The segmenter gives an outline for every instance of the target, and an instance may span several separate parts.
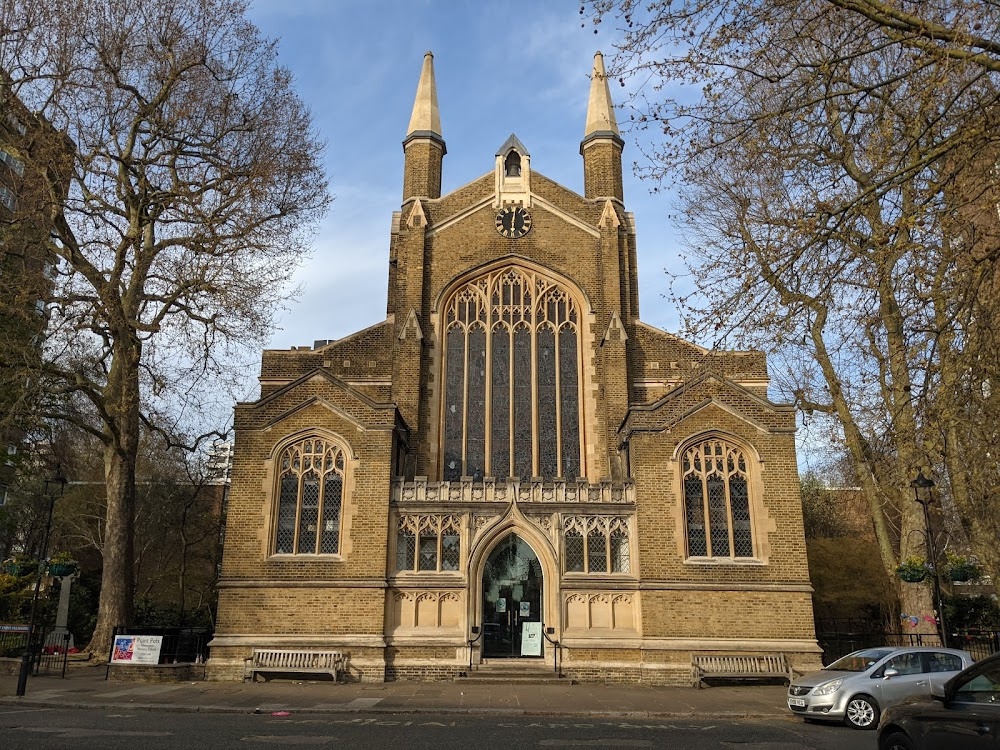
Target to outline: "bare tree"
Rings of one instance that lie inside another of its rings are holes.
[[[258,347],[268,332],[274,311],[288,293],[288,281],[329,201],[320,162],[321,148],[305,106],[294,93],[290,73],[276,64],[276,48],[245,18],[246,4],[238,0],[112,0],[104,4],[75,0],[5,0],[0,19],[0,65],[8,77],[7,95],[19,98],[34,114],[38,134],[49,124],[59,141],[48,148],[17,154],[34,173],[48,179],[52,255],[56,259],[43,370],[46,418],[68,420],[101,439],[107,499],[103,528],[103,575],[98,622],[90,649],[100,652],[108,646],[112,627],[131,618],[135,498],[135,466],[141,425],[180,435],[181,424],[211,407],[210,399],[236,381],[244,356]],[[53,162],[60,153],[69,163],[68,170]]]
[[[935,42],[922,31],[902,31],[845,6],[902,4],[772,0],[687,0],[647,3],[596,0],[594,22],[618,16],[625,36],[609,74],[638,80],[631,116],[648,161],[640,168],[655,181],[679,181],[679,209],[690,239],[689,268],[702,295],[681,296],[689,334],[721,343],[729,338],[770,351],[777,385],[808,416],[835,420],[872,514],[883,568],[890,577],[901,558],[924,555],[929,531],[909,484],[919,470],[942,471],[945,452],[929,422],[929,406],[942,386],[941,344],[968,312],[998,256],[998,249],[972,255],[950,240],[956,232],[953,185],[975,164],[971,157],[1000,138],[992,120],[999,102],[993,64],[985,44],[959,32]],[[1000,7],[959,0],[945,10],[922,4],[963,29],[975,8],[985,28],[1000,27]],[[933,607],[926,587],[901,585],[898,591],[905,612],[929,614]],[[980,205],[989,191],[965,192],[961,200]]]

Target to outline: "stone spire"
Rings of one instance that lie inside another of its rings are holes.
[[[596,135],[612,135],[620,137],[620,132],[617,125],[612,101],[604,65],[603,55],[599,50],[595,55],[590,91],[585,133],[584,140]]]
[[[424,56],[422,68],[412,112],[404,144],[412,138],[421,137],[428,137],[443,141],[433,64],[433,55],[429,50]]]
[[[433,54],[427,51],[424,58],[407,134],[403,142],[405,156],[403,202],[415,197],[434,198],[440,197],[442,159],[447,149],[442,135],[433,65]]]
[[[623,197],[621,156],[624,144],[617,125],[602,54],[599,50],[595,55],[589,98],[585,134],[580,146],[580,152],[584,159],[584,195],[588,198],[610,198],[622,201]]]

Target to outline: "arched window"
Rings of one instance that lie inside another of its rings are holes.
[[[743,449],[722,439],[712,438],[700,441],[685,450],[683,456],[683,488],[686,518],[687,540],[687,556],[694,557],[750,558],[754,556],[753,538],[750,515],[748,461]]]
[[[565,288],[545,276],[510,266],[477,279],[458,289],[444,305],[444,350],[443,479],[456,480],[464,476],[575,478],[581,474],[580,393],[580,315],[576,302]]]
[[[344,452],[339,446],[325,439],[312,437],[297,442],[285,448],[279,458],[280,473],[278,477],[279,497],[274,550],[275,554],[335,554],[339,552],[341,509],[343,498],[346,460]]]

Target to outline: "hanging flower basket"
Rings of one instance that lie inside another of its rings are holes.
[[[2,570],[5,574],[16,577],[20,575],[21,571],[21,567],[19,563],[13,560],[5,560],[2,564]]]
[[[48,563],[47,571],[49,576],[58,577],[71,575],[77,570],[78,564],[68,552],[59,552],[51,557]]]
[[[947,574],[949,579],[954,582],[965,582],[978,579],[983,573],[973,558],[953,554],[947,551]]]
[[[905,582],[916,583],[923,581],[929,572],[926,560],[916,557],[909,557],[902,561],[896,570],[897,575]]]
[[[74,562],[69,562],[65,563],[50,563],[48,567],[48,575],[55,577],[59,577],[71,575],[76,571],[78,565]]]

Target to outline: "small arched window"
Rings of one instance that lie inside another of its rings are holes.
[[[506,157],[504,163],[504,173],[506,177],[521,177],[521,157],[516,150],[511,150]]]
[[[343,500],[346,460],[344,451],[336,444],[322,438],[310,437],[297,442],[285,448],[279,456],[278,497],[278,511],[274,550],[275,554],[337,554],[340,549],[341,508]]]
[[[755,556],[750,511],[748,461],[743,449],[722,439],[712,438],[702,440],[687,448],[683,454],[683,490],[686,520],[687,557],[736,558],[750,558]]]

